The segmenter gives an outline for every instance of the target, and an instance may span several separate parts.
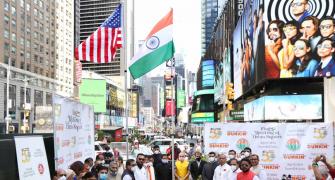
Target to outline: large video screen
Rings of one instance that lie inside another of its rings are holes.
[[[244,11],[238,23],[234,33],[234,71],[234,84],[237,97],[238,97],[264,79],[295,78],[307,78],[335,76],[335,18],[334,0],[253,0],[249,0],[246,4]]]

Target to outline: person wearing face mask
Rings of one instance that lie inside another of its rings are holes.
[[[154,160],[153,163],[153,167],[156,168],[158,163],[160,163],[162,158],[162,153],[161,155],[160,149],[158,145],[155,145],[153,148],[153,154],[152,156]]]
[[[135,168],[134,175],[136,180],[147,180],[147,176],[148,177],[146,168],[144,167],[145,159],[145,155],[141,153],[140,152],[137,156],[137,161],[136,159],[137,166]]]
[[[313,159],[312,167],[316,180],[330,180],[335,178],[335,168],[328,162],[327,161],[325,156],[323,155],[319,155],[321,156],[316,156],[314,160]]]
[[[252,153],[252,152],[251,148],[247,147],[245,147],[244,150],[245,151],[244,155],[245,157],[249,157]]]
[[[172,167],[171,163],[168,159],[168,157],[165,153],[164,155],[163,153],[162,158],[158,164],[157,162],[157,165],[155,169],[156,175],[156,179],[163,180],[171,180],[172,178]]]
[[[234,150],[229,150],[228,155],[228,160],[235,159],[236,157],[236,151]]]
[[[66,180],[66,173],[63,169],[60,169],[56,170],[55,174],[52,179],[53,180]]]
[[[122,180],[135,180],[134,172],[135,170],[136,164],[135,160],[131,159],[128,159],[126,162],[126,168],[123,173],[121,177]]]
[[[98,172],[97,176],[98,178],[96,179],[101,180],[108,180],[108,167],[102,165],[98,165],[97,168]]]
[[[205,161],[201,159],[202,157],[202,156],[201,152],[197,151],[195,153],[195,159],[190,165],[190,169],[191,175],[194,180],[197,180],[202,173],[203,169],[203,167],[206,163]]]
[[[256,154],[252,154],[249,159],[250,159],[251,163],[252,166],[250,170],[255,173],[256,176],[261,180],[267,180],[267,176],[265,171],[259,164],[259,156]]]
[[[238,159],[238,161],[240,161],[245,158],[245,150],[242,150],[240,153],[240,155]]]
[[[120,180],[121,178],[121,176],[122,174],[118,172],[118,163],[114,161],[112,161],[109,165],[108,176],[108,180]]]
[[[177,180],[188,180],[189,178],[189,173],[190,175],[189,168],[189,162],[186,160],[185,159],[186,156],[184,152],[181,152],[178,157],[179,157],[175,164],[176,167],[175,176]]]
[[[208,155],[208,163],[205,164],[202,171],[202,179],[205,180],[213,180],[214,171],[215,169],[218,165],[218,164],[215,158],[216,154],[214,152],[210,152]]]
[[[231,169],[232,170],[228,176],[229,178],[229,180],[236,180],[237,178],[237,174],[242,171],[239,169],[239,167],[237,159],[229,159],[231,160],[227,163],[230,165]]]

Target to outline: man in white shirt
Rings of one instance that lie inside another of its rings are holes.
[[[229,164],[231,168],[231,173],[230,171],[228,178],[229,176],[229,180],[237,180],[237,175],[239,172],[243,172],[239,169],[239,167],[237,159],[233,158],[235,159],[231,159],[228,163]]]
[[[145,155],[141,153],[140,152],[137,156],[137,161],[136,159],[137,166],[135,167],[134,174],[136,180],[147,180],[148,175],[147,174],[146,168],[144,166],[145,159]]]
[[[229,180],[229,177],[228,176],[231,171],[231,167],[226,163],[227,160],[225,155],[224,154],[220,154],[219,157],[219,164],[216,168],[214,172],[214,175],[213,180]]]
[[[259,164],[259,156],[256,154],[252,154],[250,157],[251,164],[252,166],[250,170],[255,173],[256,176],[261,180],[267,180],[267,176],[265,171]]]

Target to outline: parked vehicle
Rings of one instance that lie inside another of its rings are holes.
[[[166,153],[167,148],[168,149],[172,142],[172,139],[171,138],[168,138],[164,139],[156,139],[147,144],[146,147],[151,149],[153,146],[158,145],[160,148],[160,150],[162,153]],[[184,139],[174,139],[175,141],[175,143],[177,143],[179,148],[183,151],[184,149],[185,151],[185,146],[187,146],[186,143]]]

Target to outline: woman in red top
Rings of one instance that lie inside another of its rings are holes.
[[[259,180],[259,179],[251,170],[250,172],[251,165],[251,161],[247,158],[245,158],[241,160],[240,165],[240,169],[243,171],[239,173],[237,175],[237,180]]]

